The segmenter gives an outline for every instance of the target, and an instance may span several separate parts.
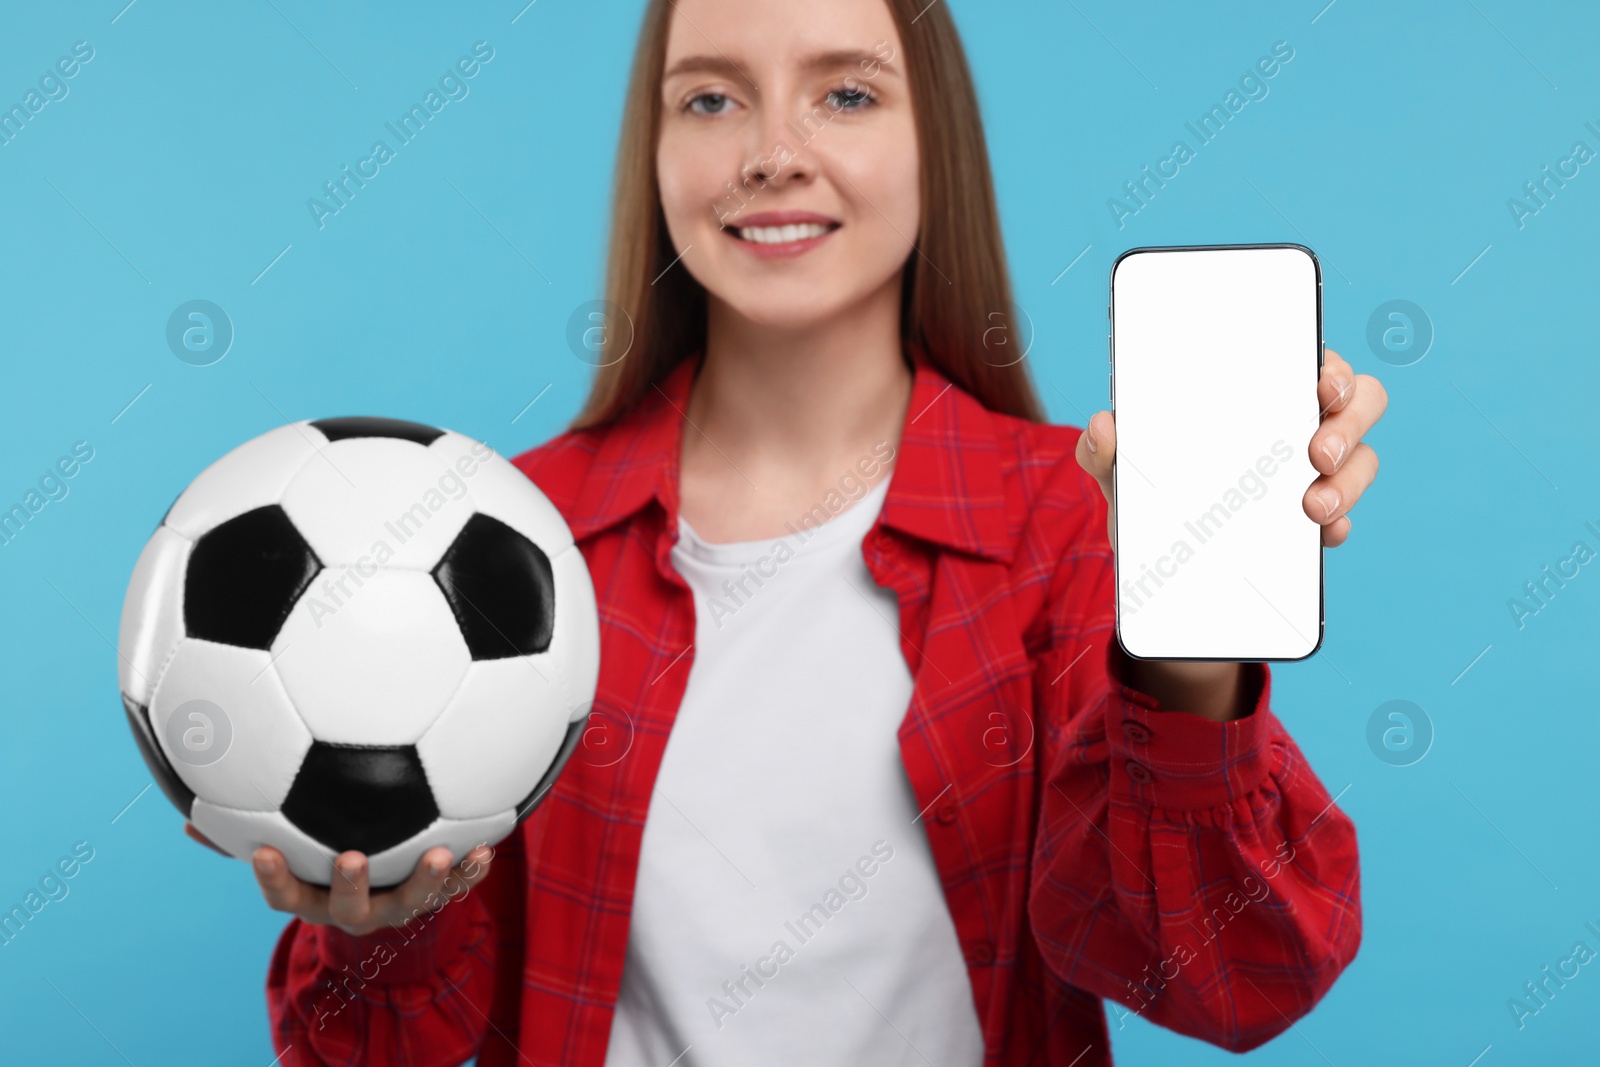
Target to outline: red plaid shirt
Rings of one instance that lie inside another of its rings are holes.
[[[1253,712],[1226,725],[1172,709],[1129,687],[1114,635],[1114,572],[1103,495],[1073,457],[1079,430],[993,414],[916,355],[915,386],[888,494],[861,552],[876,582],[897,592],[901,644],[915,691],[897,735],[962,950],[986,1047],[984,1066],[1111,1063],[1104,999],[1160,1025],[1238,1051],[1261,1045],[1310,1010],[1356,953],[1361,933],[1356,835],[1270,707],[1267,665],[1245,665]],[[489,878],[415,928],[359,937],[293,920],[282,933],[266,986],[276,1045],[286,1064],[448,1066],[479,1054],[481,1067],[602,1067],[622,973],[642,833],[657,770],[694,660],[695,611],[688,588],[673,569],[682,414],[697,360],[686,360],[616,426],[564,434],[515,460],[565,515],[594,579],[601,623],[602,665],[592,725],[544,802],[498,850]]]

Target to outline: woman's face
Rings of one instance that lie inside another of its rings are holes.
[[[886,3],[857,0],[675,0],[666,49],[662,117],[657,162],[662,204],[673,244],[683,255],[675,269],[687,269],[716,298],[753,323],[781,328],[805,328],[895,285],[918,235],[920,209],[918,144],[901,43]]]

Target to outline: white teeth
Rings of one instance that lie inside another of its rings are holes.
[[[739,229],[739,235],[743,240],[764,244],[779,244],[814,238],[829,232],[829,227],[818,224],[803,224],[778,227],[747,227]]]

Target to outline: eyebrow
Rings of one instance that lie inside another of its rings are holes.
[[[872,52],[853,49],[843,49],[816,53],[805,58],[800,65],[805,69],[813,71],[858,66],[864,63],[876,64],[880,69],[892,74],[899,74],[889,61]],[[750,81],[741,68],[725,55],[698,54],[684,57],[663,73],[663,80],[689,73],[706,73],[738,78],[742,81]]]

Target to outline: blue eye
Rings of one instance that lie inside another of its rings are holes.
[[[859,109],[875,99],[865,89],[843,89],[830,92],[828,98],[829,104],[839,110],[854,110]]]
[[[717,114],[725,110],[730,102],[726,95],[714,93],[699,94],[691,99],[687,105],[689,110],[702,114]]]

